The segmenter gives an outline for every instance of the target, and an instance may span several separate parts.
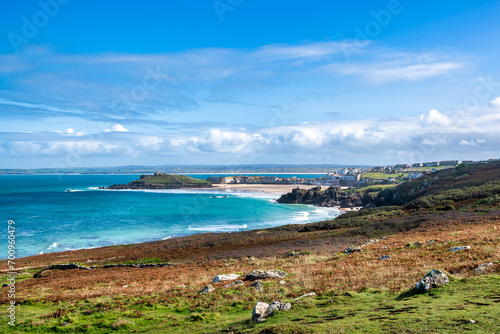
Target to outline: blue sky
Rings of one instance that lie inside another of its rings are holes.
[[[71,167],[96,166],[186,164],[241,164],[274,163],[390,164],[449,159],[483,159],[499,157],[500,99],[500,30],[498,1],[328,1],[253,1],[249,0],[171,1],[110,1],[43,0],[2,2],[0,8],[0,168]]]

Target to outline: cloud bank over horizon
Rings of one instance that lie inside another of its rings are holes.
[[[439,159],[476,159],[496,157],[500,143],[497,132],[500,127],[500,86],[490,78],[471,78],[472,56],[428,51],[418,53],[380,47],[366,41],[360,49],[358,43],[345,40],[295,44],[274,44],[253,48],[207,48],[159,54],[64,54],[42,46],[29,47],[16,54],[0,54],[0,73],[4,78],[4,85],[0,86],[0,106],[4,123],[0,131],[0,155],[3,168],[57,167],[177,164],[330,163],[376,164],[409,163]],[[469,95],[452,97],[453,104],[437,99],[435,104],[419,97],[433,95],[445,84],[462,91],[463,80],[468,80]],[[350,55],[349,60],[344,57],[347,49]]]

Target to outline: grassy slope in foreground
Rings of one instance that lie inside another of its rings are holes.
[[[81,332],[94,333],[123,332],[174,333],[221,333],[415,333],[428,332],[451,333],[494,333],[500,327],[500,238],[498,226],[499,216],[491,217],[479,216],[460,220],[433,222],[414,230],[396,234],[365,247],[363,252],[347,255],[339,253],[323,252],[293,257],[278,256],[254,259],[216,260],[181,264],[166,268],[137,269],[123,268],[89,271],[48,271],[39,280],[27,277],[18,283],[18,328],[10,328],[5,322],[0,325],[0,331],[8,333]],[[197,292],[216,275],[223,273],[245,273],[258,268],[267,269],[279,268],[289,273],[283,286],[276,280],[264,280],[264,290],[256,291],[246,285],[223,289],[224,282],[213,284],[216,290],[206,296]],[[442,269],[451,274],[451,284],[427,294],[402,297],[402,293],[407,291],[427,272],[434,268]],[[251,310],[257,301],[270,302],[274,300],[292,303],[292,311],[277,314],[260,325],[250,321]],[[486,271],[486,275],[476,276],[473,271],[480,263],[491,262],[496,265]],[[471,245],[471,251],[450,253],[449,248],[458,245]],[[293,298],[314,291],[318,296],[304,298],[294,303]],[[390,260],[376,260],[383,255],[390,255]],[[424,244],[411,247],[417,240]],[[466,323],[472,318],[476,324]],[[175,288],[183,283],[186,288]]]

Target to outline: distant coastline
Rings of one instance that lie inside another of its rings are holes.
[[[373,166],[357,165],[329,164],[280,165],[272,165],[260,164],[262,165],[241,165],[237,166],[217,165],[195,165],[161,166],[132,166],[110,167],[92,167],[70,168],[0,168],[0,175],[137,175],[153,173],[158,171],[163,173],[176,174],[225,174],[229,175],[242,174],[288,174],[292,173],[309,174],[324,174],[325,172],[348,167],[357,167],[364,168]]]

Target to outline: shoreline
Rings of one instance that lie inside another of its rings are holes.
[[[217,190],[223,192],[261,192],[270,194],[281,195],[291,192],[294,189],[298,187],[304,189],[311,189],[318,186],[311,185],[293,184],[268,184],[270,185],[262,184],[213,184],[210,190]],[[322,189],[326,189],[328,187],[322,186]]]
[[[257,193],[280,196],[290,192],[297,187],[299,188],[308,190],[317,187],[316,185],[291,184],[212,184],[212,188],[191,188],[169,189],[151,189],[152,191],[159,190],[157,191],[165,190],[193,192],[204,192],[208,193],[212,192],[221,193]],[[342,208],[336,207],[341,213],[361,210],[363,208],[361,207]],[[141,190],[139,189],[124,189],[120,190],[110,190],[113,191],[126,191]],[[320,186],[322,190],[329,188],[329,186]],[[302,204],[306,206],[310,204]],[[150,189],[142,189],[145,190],[150,190]]]
[[[187,172],[172,172],[168,174],[177,175],[288,175],[292,174],[305,175],[323,175],[327,173],[325,172],[282,172],[277,173],[269,172],[260,172],[256,173],[250,172],[238,173],[230,172],[226,173],[214,172],[215,173],[207,172],[195,172],[191,173]],[[115,175],[117,176],[138,175],[142,175],[145,173],[137,172],[131,172],[129,173],[0,173],[0,176],[52,176],[50,175],[59,176],[71,175],[94,176],[111,176]],[[145,174],[151,174],[155,172],[149,172]]]
[[[310,189],[318,186],[308,185],[295,185],[257,184],[217,184],[210,188],[170,189],[174,191],[177,190],[188,192],[201,192],[221,194],[227,193],[256,194],[276,195],[278,197],[281,195],[291,191],[295,188]],[[139,245],[145,243],[165,241],[166,240],[162,238],[138,242],[126,243],[119,243],[111,245],[101,246],[87,247],[48,252],[49,253],[34,254],[21,257],[23,258],[69,252],[76,252],[84,250],[99,249],[103,248],[127,245]],[[199,232],[197,233],[176,234],[168,237],[168,239],[176,239],[194,235],[206,235],[218,232]],[[345,212],[357,210],[357,208],[326,207],[326,209],[336,209],[341,214]],[[230,232],[237,233],[253,230],[242,230],[238,231],[232,231]],[[110,190],[113,191],[127,191],[126,189],[122,190]],[[302,204],[308,206],[312,206],[314,205]],[[135,191],[132,188],[128,191]],[[323,188],[329,188],[324,186]],[[154,192],[155,190],[150,190]]]
[[[267,185],[263,184],[213,184],[213,187],[208,189],[206,188],[200,188],[196,189],[197,191],[202,190],[212,191],[213,190],[218,191],[223,193],[226,192],[257,193],[258,192],[268,194],[278,195],[282,195],[290,192],[294,189],[298,187],[306,190],[314,188],[319,186],[311,185],[304,185],[300,184],[292,185],[287,185],[271,184]],[[341,213],[345,212],[358,211],[362,209],[362,207],[356,207],[344,208],[336,207]],[[321,186],[322,191],[330,187],[328,186]],[[309,205],[308,203],[303,205]]]

